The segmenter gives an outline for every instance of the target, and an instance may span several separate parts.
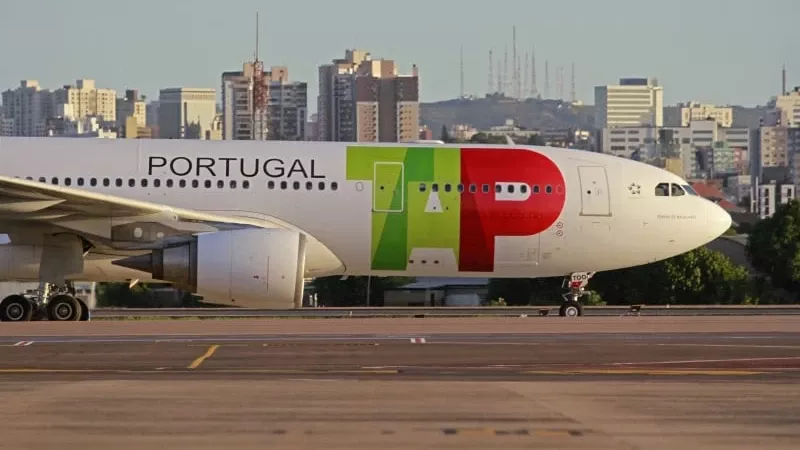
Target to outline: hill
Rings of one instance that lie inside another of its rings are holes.
[[[529,129],[556,129],[577,128],[594,130],[594,105],[575,106],[558,100],[549,100],[529,99],[521,101],[498,97],[471,99],[457,99],[438,102],[421,104],[421,122],[434,131],[434,138],[438,138],[442,125],[449,127],[456,124],[469,124],[480,130],[504,124],[507,119],[514,119],[518,126]],[[757,128],[760,120],[765,112],[765,108],[753,108],[734,106],[734,126],[742,126],[750,128]],[[674,106],[664,107],[664,126],[680,126],[680,108]]]

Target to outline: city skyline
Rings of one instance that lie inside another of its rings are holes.
[[[800,66],[792,54],[792,11],[800,12],[800,4],[782,0],[773,0],[768,6],[754,2],[732,8],[722,1],[693,2],[678,0],[653,17],[657,2],[650,8],[631,0],[576,5],[505,2],[514,17],[533,17],[526,23],[494,23],[475,11],[453,10],[445,5],[408,1],[405,9],[393,12],[394,31],[387,33],[385,21],[374,18],[359,2],[345,1],[335,5],[315,4],[313,16],[308,18],[308,4],[283,4],[278,16],[252,0],[226,3],[247,18],[221,21],[213,2],[198,0],[192,9],[144,0],[132,7],[89,0],[61,4],[46,2],[12,3],[0,18],[0,41],[20,42],[15,36],[28,31],[24,44],[4,50],[4,69],[0,75],[2,89],[12,88],[24,79],[37,79],[43,87],[54,89],[80,78],[96,79],[99,86],[117,90],[138,89],[150,99],[157,98],[159,89],[171,87],[215,88],[219,93],[222,72],[240,68],[243,61],[252,59],[255,45],[255,12],[261,7],[261,58],[269,66],[288,66],[294,80],[309,82],[309,112],[316,112],[315,98],[318,92],[317,67],[339,57],[345,48],[357,48],[397,62],[400,73],[410,73],[413,64],[419,65],[421,101],[428,102],[455,98],[459,96],[460,46],[464,45],[465,94],[481,96],[486,92],[489,67],[486,54],[493,49],[497,61],[507,45],[511,54],[512,28],[515,24],[520,56],[535,48],[539,91],[543,91],[545,60],[550,66],[551,97],[555,97],[556,67],[563,67],[567,78],[572,61],[576,62],[576,99],[592,104],[594,85],[614,84],[619,77],[655,77],[665,89],[665,105],[690,100],[718,104],[760,105],[779,92],[781,66],[786,64],[790,87],[800,84]],[[88,10],[93,15],[92,32],[101,38],[63,39],[74,34],[71,23],[85,18]],[[42,29],[31,35],[30,17],[34,17]],[[415,21],[414,33],[403,33],[405,22]],[[771,30],[768,40],[756,24],[762,23]],[[359,26],[341,27],[344,20],[359,21]],[[571,20],[535,20],[541,17],[567,17]],[[565,97],[569,98],[569,80],[563,80]],[[120,23],[134,23],[140,25],[128,28]]]

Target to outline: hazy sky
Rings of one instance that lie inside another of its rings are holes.
[[[511,45],[512,25],[517,25],[518,51],[522,54],[536,46],[538,90],[544,87],[544,60],[550,60],[551,95],[555,93],[556,66],[564,65],[564,96],[569,97],[569,64],[576,62],[577,98],[593,104],[593,87],[630,76],[657,77],[664,87],[666,104],[689,100],[725,104],[761,105],[780,90],[780,65],[787,64],[789,86],[800,85],[800,56],[797,45],[796,25],[800,12],[799,0],[526,0],[461,1],[445,0],[397,0],[390,2],[360,0],[314,1],[200,0],[40,0],[8,1],[0,7],[0,90],[16,87],[21,79],[37,79],[46,88],[56,88],[80,78],[95,78],[99,86],[118,89],[137,88],[153,100],[163,87],[219,87],[222,70],[238,70],[254,53],[255,11],[260,11],[262,35],[261,56],[267,65],[288,65],[291,79],[309,82],[309,110],[316,110],[317,66],[343,55],[345,48],[368,49],[373,56],[396,60],[402,72],[409,73],[414,62],[420,67],[422,101],[434,101],[459,95],[459,45],[465,45],[465,86],[468,94],[484,95],[488,81],[488,50],[493,49],[498,60],[505,44]]]

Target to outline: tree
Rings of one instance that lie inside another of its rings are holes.
[[[382,306],[384,292],[389,289],[413,282],[415,278],[401,277],[372,277],[368,282],[368,277],[349,277],[342,281],[340,276],[328,277],[318,278],[313,281],[313,285],[316,292],[319,305],[331,307],[366,306],[367,296],[367,285],[370,284],[370,306]]]
[[[449,143],[453,141],[453,140],[450,135],[446,126],[447,125],[442,125],[441,132],[440,140],[446,143]]]
[[[658,304],[739,304],[749,300],[749,282],[747,270],[743,267],[735,264],[727,257],[721,253],[701,247],[669,259],[631,268],[599,273],[592,278],[589,287],[598,292],[608,304],[628,304],[635,303]]]
[[[749,235],[746,250],[749,259],[753,267],[769,275],[775,287],[786,289],[792,292],[800,292],[800,203],[797,199],[777,208],[772,217],[760,221],[754,225]]]

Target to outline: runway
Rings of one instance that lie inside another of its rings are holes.
[[[261,320],[145,322],[31,323],[0,327],[0,418],[5,444],[11,448],[141,448],[147,445],[198,449],[237,446],[244,448],[553,448],[629,449],[634,448],[799,448],[800,438],[800,318],[759,316],[752,318],[605,318],[455,319]]]

